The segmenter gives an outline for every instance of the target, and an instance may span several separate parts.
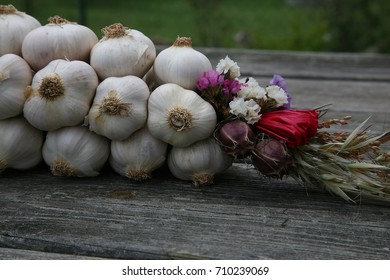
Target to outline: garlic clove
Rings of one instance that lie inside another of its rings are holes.
[[[97,176],[108,159],[110,152],[110,143],[108,139],[92,132],[85,126],[74,126],[72,127],[66,127],[53,131],[48,132],[44,143],[42,152],[44,161],[50,168],[53,175],[57,176],[80,177],[90,177]]]
[[[26,99],[24,91],[27,86],[31,84],[32,78],[32,72],[29,66],[25,60],[19,56],[14,54],[6,54],[0,57],[0,120],[20,115],[23,111],[23,107]]]
[[[150,132],[153,136],[164,141],[174,146],[183,147],[187,146],[197,141],[208,138],[212,135],[216,125],[217,118],[216,113],[212,105],[201,98],[198,94],[191,90],[187,90],[176,84],[169,83],[160,86],[151,93],[148,104],[148,116],[147,125]]]
[[[90,59],[90,63],[97,73],[100,79],[102,80],[109,77],[121,77],[131,75],[142,78],[152,66],[154,60],[156,56],[156,49],[153,42],[148,37],[138,30],[128,28],[119,23],[115,23],[102,29],[104,36],[91,50]]]
[[[146,124],[147,114],[147,104],[150,93],[147,85],[142,79],[135,76],[126,76],[124,77],[110,77],[101,82],[97,88],[94,100],[88,115],[90,130],[113,140],[122,140],[130,136],[132,133],[141,128]]]
[[[42,146],[44,138],[43,132],[30,125],[21,115],[17,117],[9,118],[4,120],[0,120],[0,175],[5,169],[12,168],[22,170],[29,169],[40,163],[42,159]]]
[[[136,132],[126,139],[121,141],[113,140],[111,143],[111,155],[109,161],[111,166],[117,173],[121,175],[137,181],[142,181],[150,178],[152,172],[161,166],[166,161],[167,151],[168,144],[152,136],[146,126]]]
[[[85,62],[81,61],[70,61],[59,59],[53,61],[34,75],[31,87],[26,88],[27,99],[24,105],[23,112],[26,119],[35,127],[41,130],[50,131],[66,126],[74,126],[83,123],[85,117],[88,113],[92,101],[95,94],[96,87],[98,86],[98,78],[95,72],[91,66]]]
[[[224,153],[214,138],[209,138],[194,143],[191,145],[183,148],[177,147],[173,147],[170,151],[167,161],[169,169],[174,176],[179,179],[192,181],[197,186],[208,185],[213,183],[215,175],[221,173],[231,166],[233,162],[233,158]]]
[[[161,51],[156,58],[153,65],[155,75],[157,83],[161,84],[168,83],[174,83],[181,86],[186,89],[195,90],[197,79],[205,72],[212,70],[212,66],[210,60],[202,53],[192,48],[192,39],[188,37],[178,37],[172,46]]]

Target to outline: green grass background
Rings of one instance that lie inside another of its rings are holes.
[[[321,50],[325,27],[325,23],[320,16],[322,11],[320,7],[300,6],[289,5],[283,0],[262,0],[258,1],[248,0],[221,0],[217,1],[209,0],[147,0],[113,1],[91,0],[87,4],[86,24],[101,38],[101,28],[114,23],[119,22],[128,27],[139,30],[152,39],[155,43],[169,44],[173,42],[177,36],[188,36],[193,38],[193,44],[199,46],[232,47],[242,47],[264,49]],[[59,15],[69,20],[80,22],[80,0],[61,1],[57,0],[15,0],[1,3],[2,4],[13,4],[18,10],[25,11],[39,20],[42,24],[46,24],[49,17],[55,15]],[[246,39],[239,41],[235,40],[235,36],[240,34]]]
[[[46,24],[49,17],[56,15],[87,25],[101,38],[101,29],[106,26],[118,22],[130,28],[139,30],[149,37],[157,44],[171,44],[177,36],[185,36],[192,37],[194,46],[207,46],[233,48],[249,48],[275,50],[332,51],[361,51],[390,52],[390,1],[377,0],[222,0],[89,0],[11,0],[0,4],[12,4],[18,9],[26,12],[38,19],[42,24]],[[80,3],[87,3],[86,22],[80,14]],[[292,5],[291,2],[306,2],[300,5]],[[241,36],[242,40],[236,40]]]

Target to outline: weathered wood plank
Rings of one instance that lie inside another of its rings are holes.
[[[84,179],[53,177],[42,167],[29,172],[8,171],[2,178],[0,192],[0,247],[26,249],[54,253],[112,258],[139,259],[201,258],[220,259],[224,258],[245,259],[350,259],[361,258],[372,259],[389,258],[390,208],[370,205],[351,205],[316,188],[308,190],[293,181],[271,181],[258,176],[257,172],[245,165],[237,164],[223,175],[217,178],[214,185],[202,189],[177,180],[166,174],[166,170],[160,170],[153,179],[142,184],[134,183],[107,170],[100,177]]]
[[[53,259],[60,260],[73,260],[77,259],[84,260],[95,260],[100,258],[98,258],[81,256],[74,255],[70,255],[51,253],[35,251],[31,250],[25,250],[5,248],[0,248],[0,260],[49,260]]]
[[[208,48],[197,48],[209,57],[214,66],[223,58],[227,55],[232,59],[237,62],[241,69],[242,76],[259,76],[268,77],[274,74],[282,74],[287,78],[292,78],[344,80],[377,81],[390,81],[390,55],[371,54],[333,53],[307,52],[273,51]]]

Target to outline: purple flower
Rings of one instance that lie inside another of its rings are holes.
[[[285,91],[287,91],[286,87],[286,83],[283,77],[277,74],[274,74],[272,79],[270,80],[269,85],[276,85],[283,89]]]
[[[287,96],[287,100],[289,102],[285,104],[280,108],[283,109],[291,109],[291,105],[292,97],[288,92],[286,92]]]
[[[277,74],[274,74],[272,79],[270,80],[269,85],[276,85],[283,89],[286,93],[287,95],[287,99],[288,103],[284,104],[281,108],[282,109],[290,109],[291,107],[292,96],[287,92],[286,82],[282,76]]]
[[[203,90],[207,88],[208,88],[209,84],[209,80],[205,77],[203,76],[201,77],[197,80],[197,81],[196,85],[199,90]]]
[[[223,85],[223,91],[228,100],[231,100],[236,93],[240,91],[242,84],[237,80],[236,79],[232,80],[226,79],[228,80],[224,80]]]
[[[203,74],[198,80],[196,84],[197,88],[200,90],[204,90],[210,87],[214,87],[220,85],[222,85],[224,81],[224,76],[216,71],[215,70],[211,70],[211,71],[204,72]]]

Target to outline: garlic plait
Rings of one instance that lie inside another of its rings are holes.
[[[21,50],[23,41],[27,34],[34,29],[41,26],[40,22],[32,16],[25,13],[17,10],[13,5],[0,5],[0,56],[9,53],[15,54],[20,56],[23,52]]]
[[[231,166],[233,162],[233,158],[224,153],[213,137],[199,141],[185,148],[173,147],[169,152],[167,161],[169,169],[174,176],[179,179],[192,181],[197,186],[212,184],[214,179],[215,175],[221,173]]]
[[[113,140],[123,140],[142,127],[146,124],[147,114],[147,104],[150,93],[148,86],[141,78],[134,76],[126,76],[124,77],[110,77],[101,82],[97,88],[94,100],[88,115],[90,130]]]
[[[216,113],[212,105],[203,99],[195,92],[191,90],[187,90],[178,85],[172,83],[168,83],[160,86],[151,93],[148,104],[148,116],[147,125],[150,132],[153,136],[165,142],[174,146],[183,147],[188,146],[197,141],[208,138],[212,135],[216,125],[217,118]]]
[[[156,56],[156,49],[153,42],[148,37],[138,30],[126,28],[120,23],[116,23],[101,29],[104,35],[102,39],[92,48],[90,56],[90,63],[97,73],[100,79],[104,79],[108,77],[120,77],[129,75],[133,75],[142,78],[151,67]]]
[[[111,141],[111,153],[109,162],[114,171],[121,175],[137,181],[142,181],[151,177],[151,173],[162,165],[166,160],[168,144],[152,136],[146,126],[136,132],[126,139],[122,141]]]
[[[92,132],[85,126],[75,126],[71,127],[66,127],[53,131],[47,133],[42,152],[44,161],[50,168],[53,175],[57,176],[80,177],[90,177],[97,176],[107,161],[110,153],[110,143],[108,139]]]
[[[188,37],[178,37],[172,46],[161,51],[157,56],[154,62],[153,67],[156,80],[159,84],[170,83],[178,84],[184,88],[193,90],[196,89],[196,84],[197,80],[204,72],[212,70],[212,66],[210,60],[202,53],[192,48],[192,39]]]
[[[32,78],[32,71],[26,61],[18,55],[12,54],[6,54],[0,57],[0,120],[20,115],[23,111],[23,107],[26,99],[24,92],[25,88],[31,84]]]
[[[0,174],[5,170],[9,168],[23,170],[32,168],[42,161],[42,146],[44,138],[43,132],[30,125],[21,115],[17,117],[9,118],[4,120],[0,120]]]
[[[95,94],[96,87],[98,86],[98,78],[95,72],[91,66],[85,62],[81,61],[70,61],[59,59],[51,62],[45,67],[35,74],[32,81],[32,85],[27,88],[25,93],[28,97],[24,105],[23,112],[26,119],[35,127],[41,130],[50,131],[66,126],[73,126],[84,122],[85,117],[88,113],[92,101]]]

